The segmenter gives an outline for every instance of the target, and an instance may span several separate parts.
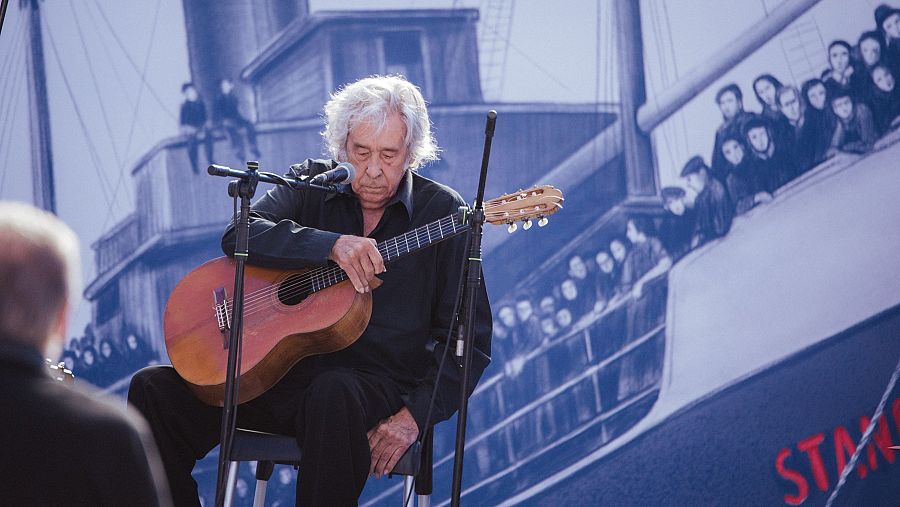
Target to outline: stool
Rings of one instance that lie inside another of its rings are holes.
[[[239,461],[257,461],[256,482],[253,507],[263,507],[266,493],[267,484],[272,474],[275,464],[284,464],[299,467],[302,452],[295,437],[268,433],[245,429],[237,428],[234,435],[225,496],[225,505],[232,505],[234,486],[236,481]],[[426,433],[423,445],[416,441],[407,450],[397,463],[390,475],[404,475],[404,491],[403,502],[412,497],[411,490],[415,477],[415,488],[419,507],[429,507],[432,488],[432,449],[433,435],[431,429]]]

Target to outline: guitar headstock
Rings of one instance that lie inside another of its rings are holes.
[[[547,217],[562,208],[563,197],[561,191],[550,185],[542,185],[501,196],[484,202],[485,217],[486,221],[495,225],[508,224],[508,231],[512,234],[517,228],[517,222],[523,221],[523,229],[528,230],[532,225],[532,219],[537,218],[539,227],[543,227],[548,222]]]

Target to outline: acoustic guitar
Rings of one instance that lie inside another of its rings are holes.
[[[283,377],[292,366],[307,356],[332,352],[345,348],[357,340],[368,324],[372,308],[371,292],[362,294],[356,292],[342,269],[333,265],[297,270],[283,270],[246,266],[244,314],[238,403],[249,401],[263,393]],[[220,257],[206,263],[192,271],[177,284],[167,302],[164,317],[164,332],[167,351],[173,366],[199,399],[210,405],[223,406],[230,329],[234,280],[234,261],[228,257]],[[493,224],[507,224],[511,233],[522,220],[524,229],[531,228],[533,218],[542,226],[547,223],[547,217],[562,207],[562,192],[546,184],[493,199],[484,203],[486,221]],[[468,209],[462,208],[458,212],[376,245],[386,264],[398,258],[462,233],[468,229]],[[377,279],[369,285],[374,289],[381,284]]]

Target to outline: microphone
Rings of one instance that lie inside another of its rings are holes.
[[[348,184],[354,179],[356,172],[355,167],[351,164],[346,162],[342,162],[332,169],[324,172],[312,177],[309,181],[310,184],[324,185],[331,184]]]

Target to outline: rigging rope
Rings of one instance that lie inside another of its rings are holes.
[[[11,45],[7,57],[1,64],[0,73],[3,77],[0,99],[0,113],[3,117],[0,126],[0,151],[9,148],[2,140],[12,135],[14,127],[9,120],[13,109],[17,104],[13,104],[16,98],[14,90],[20,83],[21,79],[20,69],[25,53],[24,41],[27,30],[20,29],[21,25],[16,25],[17,31],[13,32]]]
[[[900,360],[899,360],[876,409],[853,454],[845,465],[835,486],[825,505],[831,507],[850,474],[855,467],[861,455],[863,450],[868,443],[877,425],[879,420],[882,416],[888,399],[893,391],[900,376]]]
[[[144,71],[142,72],[125,47],[103,9],[98,0],[93,0],[106,26],[133,69],[144,83],[151,95],[156,101],[161,108],[173,121],[177,122],[179,117],[169,109],[170,105],[167,105],[159,96],[151,85],[146,79]]]
[[[94,86],[101,113],[117,165],[122,167],[122,161],[112,130],[105,104],[105,99],[101,96],[99,82],[97,78],[91,58],[85,42],[85,35],[82,29],[78,14],[72,3],[68,3],[79,35],[79,41],[86,60],[88,69]]]
[[[127,89],[123,79],[119,71],[119,67],[109,50],[109,46],[103,38],[101,30],[96,30],[97,37],[101,39],[100,44],[107,58],[108,64],[108,68],[112,71],[118,85],[117,90],[123,91]],[[97,19],[90,8],[84,8],[90,19],[92,26],[99,26]],[[139,122],[138,124],[146,135],[150,137],[157,135],[153,131],[146,126],[143,122]],[[135,108],[135,103],[131,96],[126,93],[121,93],[122,96],[131,108]],[[164,112],[169,113],[168,110],[163,109]],[[84,4],[87,6],[91,4]]]
[[[0,196],[2,196],[7,173],[11,172],[9,166],[9,161],[12,150],[11,143],[18,116],[19,106],[23,101],[16,101],[15,105],[12,103],[17,95],[21,97],[21,90],[22,86],[21,71],[25,57],[25,38],[26,30],[21,29],[17,24],[18,31],[14,32],[10,60],[14,60],[3,70],[5,79],[3,85],[5,92],[0,98],[5,104],[0,105],[0,111],[3,115],[2,122],[0,126],[0,154],[5,152],[3,165],[0,169]],[[11,66],[12,72],[6,73]]]
[[[161,6],[161,1],[157,0],[156,9],[154,15],[150,37],[148,44],[144,61],[144,65],[140,75],[141,81],[138,90],[136,102],[132,112],[132,119],[126,144],[124,155],[127,161],[130,150],[134,132],[138,117],[138,108],[140,104],[143,90],[149,87],[145,78],[155,40],[158,24],[158,19]],[[113,199],[117,197],[127,172],[127,166],[123,165],[118,172],[118,176],[115,187],[113,190]],[[112,217],[111,209],[104,222],[102,229],[106,229]]]
[[[46,15],[42,18],[45,31],[47,34],[53,56],[58,68],[69,97],[71,101],[88,148],[89,154],[92,160],[94,169],[98,176],[101,190],[108,207],[111,211],[113,205],[106,185],[110,185],[106,180],[101,157],[100,158],[97,149],[90,136],[88,127],[83,117],[72,89],[67,75],[61,61],[53,33],[47,24]]]

